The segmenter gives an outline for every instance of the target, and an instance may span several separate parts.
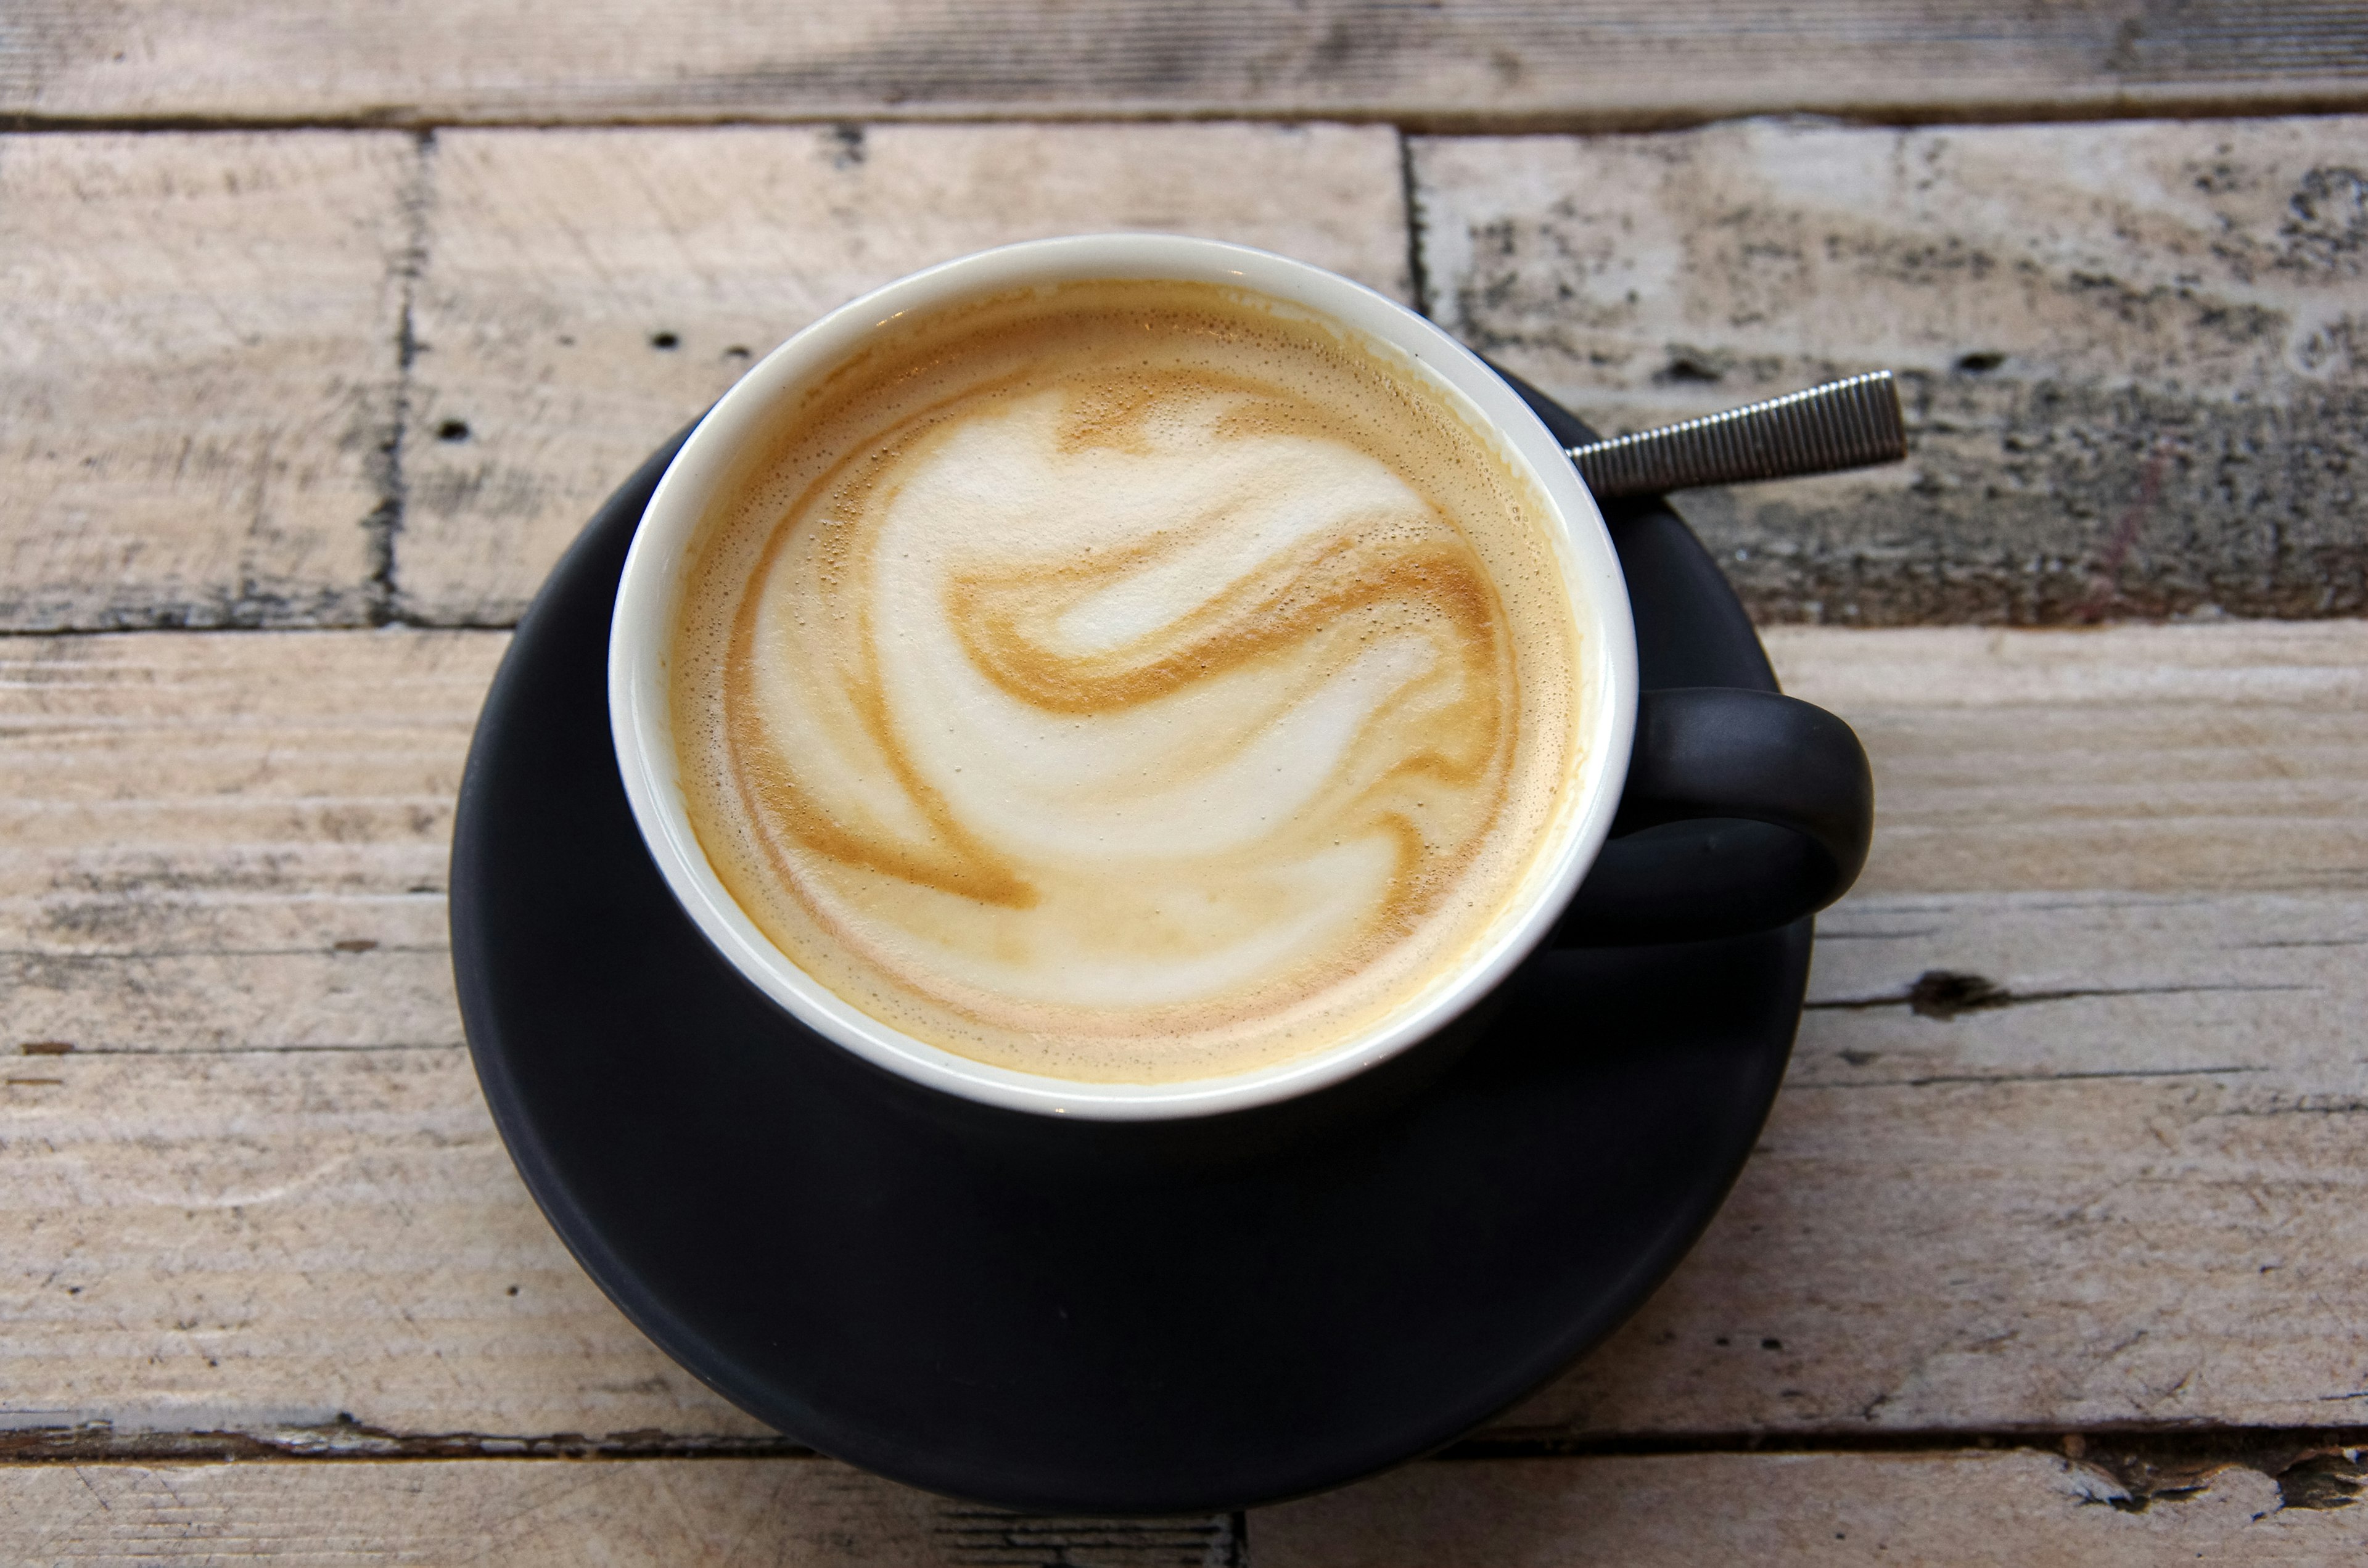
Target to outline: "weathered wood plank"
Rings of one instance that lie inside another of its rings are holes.
[[[615,1568],[697,1568],[709,1564],[1030,1565],[1053,1562],[1076,1568],[1201,1568],[1242,1562],[1237,1527],[1225,1517],[1133,1520],[1014,1515],[937,1498],[824,1460],[671,1460],[632,1462],[502,1461],[147,1466],[82,1465],[0,1468],[0,1507],[20,1561],[112,1564],[274,1562],[343,1566],[359,1558],[392,1564],[502,1563],[505,1568],[577,1568],[590,1561]]]
[[[18,136],[0,141],[0,628],[353,624],[376,607],[399,397],[399,337],[418,187],[416,141],[405,135]]]
[[[2368,901],[2356,839],[2310,825],[2355,808],[2368,626],[2331,623],[2051,632],[1780,631],[1770,641],[1789,683],[1860,723],[1876,756],[1885,828],[1866,890],[1827,918],[1794,1072],[1760,1153],[1699,1252],[1613,1345],[1511,1416],[1508,1429],[1566,1435],[2008,1429],[2131,1422],[2318,1426],[2351,1415],[2368,1347],[2340,1305],[2368,1291],[2368,1228],[2354,1125],[2368,1096],[2356,1022],[2368,1004]],[[298,1449],[372,1448],[388,1434],[584,1435],[597,1447],[747,1437],[756,1428],[674,1369],[599,1298],[533,1211],[488,1125],[452,1020],[437,895],[461,745],[501,635],[395,631],[20,639],[0,676],[0,915],[15,955],[0,1108],[0,1316],[28,1332],[0,1337],[0,1423],[131,1433],[228,1430]]]
[[[2361,1466],[2337,1453],[2271,1476],[2240,1465],[2205,1471],[2193,1490],[2143,1506],[2102,1470],[2044,1453],[1965,1451],[1907,1455],[1722,1455],[1424,1464],[1340,1493],[1228,1519],[1117,1520],[1010,1515],[932,1498],[819,1460],[269,1463],[154,1466],[85,1464],[0,1469],[0,1501],[27,1561],[347,1563],[358,1551],[390,1563],[647,1564],[676,1568],[712,1563],[1177,1564],[1255,1563],[1259,1568],[1397,1568],[1406,1563],[1689,1565],[1710,1560],[1781,1564],[2150,1564],[2168,1562],[2326,1564],[2368,1547],[2368,1509],[2340,1507]]]
[[[39,119],[164,117],[516,121],[1152,114],[1383,117],[1439,124],[1599,127],[1792,111],[1947,119],[2271,108],[2360,102],[2368,69],[2368,29],[2355,8],[2328,0],[2275,0],[2239,10],[2137,0],[2089,0],[2010,13],[1961,0],[1925,0],[1908,6],[1835,0],[1744,11],[1706,0],[1644,6],[1610,1],[1459,0],[1414,7],[1349,0],[1291,6],[1247,0],[1183,7],[1134,0],[1053,7],[1030,0],[898,0],[894,4],[752,10],[711,0],[682,0],[655,10],[606,0],[489,8],[421,0],[339,11],[333,24],[302,5],[128,0],[99,9],[59,0],[26,0],[16,8],[0,59],[0,110]]]
[[[2305,1426],[2346,1418],[2368,1344],[2339,1305],[2368,1289],[2368,1211],[2355,1143],[2368,1089],[2351,1025],[2367,1003],[2368,903],[2319,897],[2069,902],[1919,896],[1835,915],[1793,1075],[1759,1153],[1697,1254],[1611,1346],[1508,1418],[1508,1429],[1557,1435],[2037,1428],[2206,1421]],[[5,1076],[6,1318],[26,1331],[0,1344],[9,1425],[131,1432],[231,1429],[301,1449],[338,1440],[341,1413],[378,1433],[582,1434],[598,1443],[654,1427],[689,1439],[755,1430],[648,1347],[575,1268],[518,1187],[461,1051],[446,1050],[20,1056]],[[2025,1000],[1948,1017],[1911,1009],[1915,983],[1934,969],[1974,974]]]
[[[1845,715],[1863,738],[1875,767],[1879,825],[1861,893],[2095,889],[2167,892],[2368,888],[2368,625],[2336,622],[2121,629],[2100,633],[2023,633],[1966,628],[1897,630],[1873,641],[1803,630],[1772,629],[1766,641],[1788,689]]]
[[[17,429],[0,626],[350,623],[401,607],[432,620],[506,621],[606,487],[772,340],[838,298],[928,258],[1029,233],[1126,223],[1239,234],[1403,289],[1403,206],[1388,134],[1331,127],[1025,127],[449,134],[438,154],[389,136],[19,137],[0,165],[16,223],[2,236],[21,356],[0,387]],[[2368,375],[2352,351],[2363,226],[2351,119],[1904,133],[1742,127],[1679,137],[1417,142],[1433,303],[1459,331],[1617,423],[1691,412],[1866,362],[1901,363],[1920,376],[1916,470],[1701,496],[1689,506],[1764,617],[1839,620],[2061,619],[2126,611],[2346,612],[2368,602],[2368,548],[2346,454]],[[432,278],[413,315],[416,381],[399,421],[402,304],[430,239]],[[1603,193],[1581,217],[1554,210],[1577,189]]]
[[[458,1043],[442,899],[451,810],[473,716],[507,636],[407,631],[15,639],[0,646],[0,1044],[154,1050]]]
[[[2368,1094],[2356,1020],[2367,1006],[2368,901],[2358,897],[1918,896],[1852,900],[1827,918],[1793,1070],[1752,1160],[1701,1245],[1643,1312],[1596,1355],[1505,1419],[1513,1430],[1579,1433],[1990,1429],[2224,1421],[2301,1426],[2355,1420],[2368,1337],[2340,1304],[2368,1287],[2358,1133]]]
[[[437,138],[427,267],[414,319],[418,354],[395,577],[404,611],[436,623],[509,621],[602,497],[759,357],[815,316],[868,289],[934,261],[1026,237],[1119,229],[1170,230],[1238,240],[1296,255],[1405,297],[1408,259],[1398,142],[1386,130],[1214,125],[446,133]]]
[[[1608,427],[1634,428],[1867,368],[1906,372],[1913,453],[1907,466],[1827,480],[1699,494],[1685,507],[1760,618],[1873,625],[1935,621],[2074,622],[2122,614],[2356,615],[2368,606],[2368,545],[2355,448],[2368,414],[2366,120],[2329,119],[1884,131],[1768,122],[1635,138],[1417,141],[1411,148],[1429,306],[1443,324]]]
[[[85,1049],[454,1043],[459,1038],[441,961],[442,881],[451,799],[482,691],[507,640],[500,634],[362,633],[24,640],[0,651],[0,967],[11,978],[10,1025],[20,1040],[67,1040]],[[1866,736],[1877,767],[1882,827],[1860,894],[2115,888],[2134,892],[2362,890],[2368,871],[2368,627],[2336,623],[2138,629],[2072,636],[1935,629],[1879,636],[1780,628],[1768,640],[1790,688],[1842,710]]]
[[[1626,1568],[1687,1568],[1704,1562],[1841,1565],[2083,1563],[2099,1568],[2180,1562],[2315,1564],[2350,1559],[2368,1547],[2368,1510],[2328,1507],[2298,1472],[2288,1487],[2249,1468],[2222,1469],[2193,1493],[2134,1510],[2126,1493],[2098,1471],[2043,1453],[1961,1453],[1935,1455],[1719,1456],[1425,1464],[1353,1489],[1250,1515],[1248,1534],[1257,1568],[1397,1568],[1406,1563],[1490,1564],[1492,1568],[1617,1563]],[[2358,1467],[2339,1456],[2307,1474],[2358,1473]]]
[[[109,1424],[118,1431],[252,1432],[306,1450],[370,1437],[351,1426],[408,1433],[611,1434],[652,1427],[690,1436],[760,1432],[652,1347],[581,1274],[526,1195],[490,1123],[465,1051],[447,1049],[73,1055],[13,1061],[0,1084],[1,1164],[0,1275],[0,1424],[19,1428]]]

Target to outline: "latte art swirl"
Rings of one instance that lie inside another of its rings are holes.
[[[1544,549],[1500,464],[1398,379],[1315,332],[1180,286],[1090,285],[940,327],[826,392],[705,536],[674,646],[676,733],[694,826],[728,889],[785,952],[848,1001],[909,1033],[976,1059],[1078,1079],[1158,1080],[1236,1071],[1317,1047],[1415,997],[1501,910],[1569,767],[1571,633],[1541,610]]]

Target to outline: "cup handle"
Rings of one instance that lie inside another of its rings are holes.
[[[1782,926],[1825,907],[1847,892],[1863,866],[1871,840],[1873,790],[1868,762],[1857,736],[1841,720],[1814,705],[1763,690],[1704,687],[1643,691],[1629,772],[1611,835],[1549,940],[1555,946],[1613,946],[1727,937]]]

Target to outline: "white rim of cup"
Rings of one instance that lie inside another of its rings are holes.
[[[1600,513],[1557,440],[1508,383],[1440,327],[1387,296],[1306,263],[1230,243],[1166,234],[1125,233],[1030,241],[966,256],[908,276],[851,301],[801,330],[749,369],[704,416],[670,465],[647,506],[622,571],[611,622],[608,678],[612,737],[627,796],[643,838],[673,893],[715,949],[771,999],[831,1042],[915,1083],[993,1107],[1086,1120],[1150,1120],[1201,1117],[1282,1101],[1343,1081],[1429,1038],[1486,995],[1544,939],[1607,837],[1627,770],[1637,699],[1635,640],[1623,576]],[[1163,1084],[1089,1083],[992,1066],[927,1043],[861,1012],[801,970],[768,939],[716,877],[689,824],[676,770],[665,657],[690,535],[739,445],[763,429],[776,409],[901,316],[1019,288],[1127,278],[1205,282],[1277,300],[1348,328],[1372,351],[1412,368],[1501,447],[1552,505],[1557,557],[1595,651],[1582,655],[1577,808],[1558,815],[1545,854],[1530,868],[1527,892],[1467,951],[1465,961],[1383,1023],[1332,1047],[1234,1074]]]

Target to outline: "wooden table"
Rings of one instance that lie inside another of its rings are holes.
[[[336,8],[206,0],[16,0],[0,26],[0,1560],[21,1562],[810,1562],[1377,1564],[2340,1562],[2368,1551],[2368,12],[2342,0],[2210,6],[2082,0],[1996,19],[1960,0],[1209,3],[912,0],[832,7],[418,0]],[[492,1130],[462,1047],[445,949],[444,866],[457,770],[505,631],[597,498],[765,348],[845,296],[932,259],[1030,234],[1139,225],[1234,237],[1298,255],[1404,297],[1609,426],[1632,426],[1877,365],[1904,372],[1916,449],[1902,469],[1694,497],[1688,511],[1760,616],[1787,687],[1847,715],[1875,758],[1881,829],[1861,889],[1822,923],[1809,1013],[1763,1145],[1701,1248],[1626,1330],[1567,1376],[1446,1456],[1331,1495],[1236,1517],[1140,1523],[1001,1516],[877,1483],[757,1428],[656,1353],[575,1268],[529,1201]]]

